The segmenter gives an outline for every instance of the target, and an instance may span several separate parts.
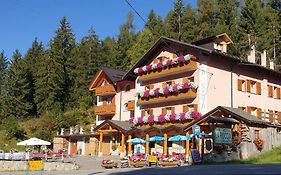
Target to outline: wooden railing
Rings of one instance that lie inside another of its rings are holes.
[[[142,105],[159,104],[168,102],[172,102],[180,100],[188,99],[192,99],[196,98],[197,94],[197,90],[191,89],[187,90],[189,91],[179,93],[179,94],[165,96],[161,96],[152,98],[144,99],[139,99],[137,102],[138,105]]]
[[[98,115],[114,115],[116,111],[116,105],[110,104],[105,104],[101,106],[96,106],[95,109],[95,114]]]
[[[151,80],[168,76],[170,75],[174,75],[182,73],[190,72],[191,71],[195,71],[197,68],[197,62],[192,60],[187,64],[188,63],[182,64],[180,64],[175,67],[173,66],[169,68],[167,68],[161,69],[157,71],[153,71],[146,74],[141,75],[139,78],[140,81],[144,81]]]
[[[116,91],[113,85],[111,84],[107,85],[105,85],[103,86],[97,87],[95,91],[97,97],[98,96],[112,95],[116,94]]]
[[[133,111],[135,107],[135,101],[128,101],[128,109],[129,111]]]

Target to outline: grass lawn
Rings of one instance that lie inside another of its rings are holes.
[[[264,153],[260,155],[255,157],[251,157],[247,159],[243,160],[235,161],[233,163],[251,164],[274,164],[281,163],[281,147],[277,147],[270,151]]]

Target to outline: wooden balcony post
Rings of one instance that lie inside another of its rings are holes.
[[[100,157],[102,154],[103,140],[103,134],[104,133],[100,132],[99,145],[99,153]]]
[[[132,143],[128,143],[128,155],[130,155],[132,151]],[[128,140],[133,138],[132,137],[130,134],[128,137]]]
[[[124,153],[125,151],[125,136],[123,132],[121,135],[121,153]]]
[[[186,144],[185,153],[187,155],[189,155],[189,140],[186,140]],[[186,132],[186,136],[190,135],[188,134],[190,133]]]
[[[145,151],[148,156],[149,154],[149,148],[150,150],[149,146],[149,142],[146,142],[146,146],[145,150],[147,151]],[[149,137],[149,134],[146,134],[146,139],[150,138]]]
[[[165,149],[163,151],[164,155],[167,155],[167,140],[168,142],[167,137],[167,133],[164,133],[164,145],[163,149]]]

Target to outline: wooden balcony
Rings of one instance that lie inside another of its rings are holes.
[[[95,91],[97,97],[98,96],[102,96],[111,95],[115,95],[116,93],[116,91],[113,85],[111,84],[107,85],[105,85],[103,86],[97,87]]]
[[[128,110],[130,111],[134,111],[135,105],[135,101],[134,100],[132,101],[128,101]]]
[[[106,104],[101,106],[96,106],[95,109],[95,114],[98,115],[115,115],[116,109],[116,105],[110,104]]]
[[[193,60],[192,60],[187,64],[188,63],[182,64],[177,65],[179,66],[169,68],[165,68],[161,70],[155,71],[153,71],[149,73],[141,75],[139,78],[140,81],[146,81],[155,79],[164,77],[169,76],[175,75],[192,71],[195,71],[197,68],[197,62]]]
[[[163,96],[156,97],[152,98],[144,99],[139,99],[137,102],[138,105],[144,105],[159,104],[169,102],[173,102],[181,100],[189,99],[193,99],[196,98],[197,94],[197,91],[193,89],[189,89],[188,91],[173,95]]]

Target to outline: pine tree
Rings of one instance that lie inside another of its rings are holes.
[[[187,4],[187,5],[184,9],[182,18],[181,23],[182,21],[181,27],[182,25],[182,40],[186,42],[189,42],[194,41],[198,32],[196,17],[196,13],[195,9],[192,8],[191,4]]]
[[[8,65],[8,63],[7,59],[4,54],[4,52],[3,50],[0,54],[0,117],[1,119],[4,115],[4,106],[3,108],[4,102],[4,97],[5,93],[4,84],[5,79]]]
[[[183,0],[176,0],[178,1],[174,3],[174,9],[168,13],[168,14],[165,21],[166,23],[167,31],[167,35],[172,38],[179,40],[183,39],[182,38],[182,31],[183,33],[182,27],[182,23],[181,19],[183,16],[183,11],[184,7],[182,1]]]
[[[115,61],[116,63],[116,67],[124,70],[129,69],[130,62],[131,58],[127,55],[127,52],[132,45],[135,39],[134,27],[133,22],[133,14],[130,12],[128,15],[126,22],[120,27],[120,33],[118,37],[117,46],[118,44],[117,49],[118,53],[117,57]]]
[[[214,32],[213,30],[215,26],[216,22],[216,5],[215,0],[199,0],[197,1],[198,7],[198,25],[199,31],[197,35],[197,39],[201,39],[209,36],[214,34]]]
[[[23,62],[21,58],[21,55],[17,49],[13,54],[11,64],[8,70],[6,80],[5,78],[6,94],[7,92],[6,97],[4,103],[4,109],[6,116],[14,117],[20,119],[24,119],[31,116],[32,114],[32,103],[28,100],[30,100],[29,97],[32,92],[31,91],[29,82],[27,77],[27,73],[23,66]]]
[[[146,24],[145,25],[144,31],[145,29],[149,29],[153,35],[154,36],[157,38],[158,38],[165,35],[166,33],[165,27],[164,26],[164,22],[161,16],[156,16],[155,12],[152,10],[151,10],[148,16],[148,20]]]
[[[117,67],[117,64],[115,60],[117,59],[118,52],[117,50],[118,48],[117,43],[113,37],[106,37],[101,43],[102,47],[101,54],[101,59],[104,61],[103,66],[112,67]]]

